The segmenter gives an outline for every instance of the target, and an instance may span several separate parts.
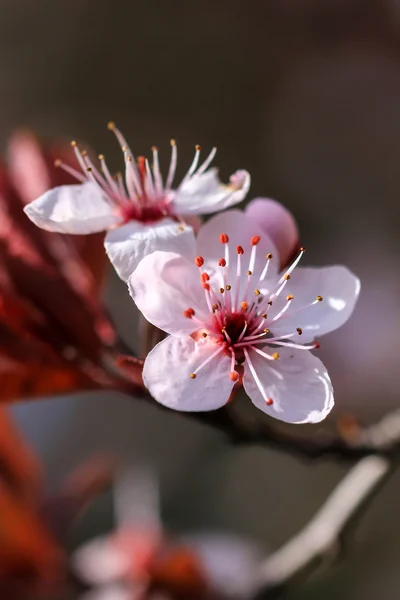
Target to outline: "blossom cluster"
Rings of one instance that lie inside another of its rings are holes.
[[[353,311],[360,289],[360,282],[346,267],[337,265],[320,268],[301,267],[305,248],[299,247],[297,229],[292,216],[277,202],[266,199],[252,200],[244,212],[230,207],[242,202],[250,189],[250,174],[244,170],[235,171],[226,185],[221,182],[216,169],[211,166],[216,148],[200,163],[200,147],[196,146],[193,162],[180,183],[174,186],[177,163],[177,144],[171,139],[171,158],[167,176],[163,179],[157,148],[152,147],[152,165],[145,156],[135,157],[119,129],[111,122],[108,127],[115,135],[123,153],[125,173],[112,175],[102,154],[96,164],[76,142],[72,143],[79,170],[59,160],[55,164],[75,177],[78,184],[55,187],[24,207],[26,214],[38,227],[58,233],[85,234],[106,231],[104,244],[107,255],[120,277],[128,284],[131,297],[148,322],[168,335],[149,352],[143,368],[143,380],[151,395],[164,406],[182,411],[207,411],[220,408],[228,402],[237,388],[241,385],[256,407],[271,416],[290,423],[315,423],[325,418],[334,405],[333,387],[326,368],[313,352],[320,346],[316,338],[343,325]],[[204,224],[195,216],[219,212]]]

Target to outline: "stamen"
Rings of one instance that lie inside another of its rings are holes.
[[[242,246],[238,246],[236,247],[237,257],[236,280],[236,291],[235,293],[234,302],[232,306],[232,310],[234,313],[237,305],[238,307],[239,297],[240,284],[241,272],[241,257],[244,253],[243,247]]]
[[[252,345],[248,346],[255,352],[262,356],[268,360],[272,361],[275,360],[273,356],[274,355],[270,355],[263,351]]]
[[[225,327],[224,326],[221,330],[223,334],[228,342],[229,343],[231,344],[232,342],[232,340],[229,335],[228,332],[227,332]]]
[[[140,180],[134,160],[134,158],[132,155],[125,153],[125,179],[126,185],[130,199],[139,201],[139,200],[143,195],[143,191]]]
[[[204,258],[201,256],[197,256],[194,260],[195,263],[197,267],[201,268],[204,264]]]
[[[161,196],[163,189],[163,184],[162,177],[160,169],[159,162],[158,148],[154,146],[152,147],[153,159],[153,172],[154,176],[155,188],[157,195]]]
[[[195,153],[194,158],[188,170],[188,171],[182,181],[181,185],[191,177],[195,171],[197,167],[199,160],[201,147],[197,145],[195,148]]]
[[[268,397],[260,380],[257,374],[248,352],[246,348],[244,348],[244,353],[251,373],[260,392],[265,402],[267,402],[268,401]]]
[[[272,318],[271,323],[275,322],[281,318],[288,309],[289,308],[294,297],[293,295],[288,295],[287,298],[286,296],[287,302],[281,310]]]
[[[220,353],[225,349],[224,345],[222,345],[213,353],[198,367],[195,370],[190,376],[193,380],[195,378],[198,372],[203,368]],[[194,375],[195,377],[191,377]]]
[[[299,254],[292,264],[286,271],[279,281],[278,284],[280,284],[286,276],[290,276],[290,275],[296,267],[297,266],[305,251],[305,248],[301,247],[300,249],[300,253]]]
[[[84,175],[77,170],[67,164],[63,162],[59,159],[54,160],[54,165],[56,168],[60,168],[82,183],[83,183],[88,180],[87,179]]]
[[[243,338],[247,329],[248,325],[248,323],[246,320],[242,331],[237,341],[240,342]]]
[[[171,146],[171,158],[165,188],[166,192],[170,191],[174,178],[176,170],[177,162],[177,148],[175,140],[171,138],[170,142]]]
[[[119,197],[119,191],[118,187],[113,178],[107,166],[104,155],[100,154],[98,157],[99,159],[101,168],[104,174],[109,185],[116,197]]]
[[[144,180],[144,185],[147,199],[152,200],[156,197],[155,184],[153,178],[153,174],[151,170],[150,165],[147,159],[145,159],[146,176]]]
[[[203,163],[197,170],[196,175],[201,175],[206,170],[213,160],[217,151],[217,147],[214,147],[211,151],[209,155]]]
[[[189,308],[184,311],[183,312],[184,317],[191,319],[195,314],[195,313],[194,309],[189,307]]]

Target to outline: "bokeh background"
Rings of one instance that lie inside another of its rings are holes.
[[[335,386],[337,406],[331,420],[350,412],[367,424],[398,405],[400,397],[400,282],[398,259],[400,252],[400,3],[395,0],[229,0],[180,1],[176,0],[72,0],[0,0],[0,130],[2,145],[15,127],[27,126],[47,138],[81,139],[118,165],[119,150],[105,124],[113,118],[130,140],[133,150],[142,155],[156,143],[166,166],[170,136],[178,139],[181,171],[190,163],[194,144],[220,148],[216,162],[225,178],[237,168],[247,168],[253,176],[249,198],[262,195],[277,198],[295,213],[307,251],[306,264],[345,263],[361,277],[363,289],[357,311],[344,329],[326,337],[320,355],[329,368]],[[221,434],[169,412],[114,394],[87,395],[17,405],[14,413],[46,464],[50,485],[55,485],[72,466],[96,449],[118,451],[127,461],[151,464],[159,475],[166,521],[174,529],[222,528],[257,538],[274,550],[306,523],[349,466],[326,461],[304,462],[269,449],[231,447]],[[294,599],[337,598],[344,600],[397,599],[399,586],[400,526],[397,516],[400,480],[398,473],[379,495],[365,517],[346,559],[289,597]],[[124,286],[111,274],[105,297],[123,338],[132,343],[135,337],[134,314]]]

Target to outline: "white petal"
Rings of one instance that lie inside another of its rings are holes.
[[[189,375],[217,350],[216,344],[202,339],[196,342],[191,338],[178,338],[170,336],[155,347],[146,358],[143,371],[143,379],[152,396],[160,403],[172,409],[183,411],[208,411],[220,408],[227,402],[234,384],[229,378],[231,358],[221,353],[201,369],[194,380]]]
[[[251,180],[248,172],[243,170],[235,172],[230,178],[230,184],[226,185],[222,184],[218,176],[218,171],[213,168],[199,175],[194,175],[183,183],[177,190],[173,203],[174,208],[178,214],[205,214],[220,211],[236,204],[242,201],[246,195],[249,189]]]
[[[126,576],[129,570],[131,563],[128,554],[119,549],[116,544],[113,544],[109,536],[101,536],[85,544],[76,551],[73,555],[72,561],[74,569],[82,580],[92,585],[99,585],[111,582],[122,578]]]
[[[248,363],[245,362],[243,383],[245,390],[257,408],[271,416],[288,423],[317,423],[324,419],[334,406],[333,389],[329,376],[322,362],[307,350],[301,350],[279,349],[280,358],[272,362],[262,357],[254,351],[250,351],[250,358],[267,398],[274,400],[272,405],[267,404],[254,378]]]
[[[212,217],[200,230],[197,237],[197,254],[203,256],[207,264],[204,268],[213,272],[222,270],[216,266],[219,259],[224,257],[225,247],[219,240],[219,234],[226,233],[229,237],[229,246],[230,258],[228,282],[232,287],[233,292],[236,288],[236,271],[237,259],[236,246],[242,246],[245,252],[241,257],[242,265],[241,292],[243,295],[247,280],[246,273],[249,267],[249,262],[252,248],[251,239],[255,236],[260,236],[260,240],[256,248],[256,258],[253,270],[252,280],[254,289],[266,264],[266,254],[270,253],[274,256],[269,262],[268,275],[262,287],[263,291],[270,288],[271,281],[275,282],[279,266],[279,258],[276,248],[271,240],[253,220],[248,217],[241,210],[231,210]]]
[[[105,241],[106,251],[114,267],[121,279],[127,281],[143,257],[157,250],[175,252],[191,258],[195,256],[195,240],[192,228],[188,226],[183,226],[170,219],[163,219],[156,222],[146,224],[136,221],[132,221],[122,226],[108,232]]]
[[[334,330],[343,325],[351,315],[355,306],[360,290],[360,280],[344,266],[332,266],[321,268],[296,268],[293,272],[284,293],[293,294],[294,298],[286,317],[278,321],[276,326],[270,328],[275,335],[293,332],[298,327],[302,328],[303,334],[295,339],[300,343],[308,341]],[[312,306],[291,316],[292,312],[314,301],[319,294],[324,300]],[[273,317],[279,307],[276,303],[269,316]]]
[[[199,270],[194,263],[175,253],[157,251],[143,259],[129,279],[128,283],[131,296],[146,319],[160,329],[177,336],[186,336],[199,329],[199,325],[194,320],[184,316],[183,312],[189,308],[194,308],[196,318],[205,319],[210,314],[207,307],[204,291],[200,284]]]
[[[86,234],[103,231],[116,224],[120,221],[120,217],[115,213],[111,205],[105,198],[95,184],[89,183],[59,186],[48,191],[36,200],[25,206],[24,211],[37,226],[48,231],[72,234]]]

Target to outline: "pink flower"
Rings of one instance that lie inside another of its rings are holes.
[[[313,339],[341,326],[351,315],[360,290],[360,281],[343,265],[320,268],[296,268],[305,249],[283,273],[278,272],[280,260],[274,244],[262,231],[258,223],[239,211],[229,211],[211,219],[198,233],[196,256],[180,256],[174,253],[157,252],[143,259],[129,280],[131,294],[137,306],[151,323],[170,334],[151,351],[146,360],[143,373],[144,381],[152,396],[163,405],[182,411],[206,411],[219,408],[227,402],[234,386],[242,378],[244,388],[254,404],[264,412],[281,420],[293,423],[318,422],[325,418],[334,405],[332,385],[324,365],[310,351],[319,346]]]
[[[110,173],[103,155],[99,155],[100,169],[94,164],[85,151],[81,151],[76,143],[72,142],[81,172],[60,161],[55,163],[74,176],[81,184],[55,187],[25,207],[25,212],[37,226],[50,231],[73,234],[86,234],[108,230],[104,245],[110,259],[121,278],[127,279],[143,256],[156,250],[164,250],[187,253],[192,249],[192,229],[180,222],[179,214],[193,215],[218,211],[240,202],[247,194],[250,184],[250,174],[243,170],[233,173],[227,186],[220,183],[216,168],[208,168],[216,153],[215,147],[199,167],[200,147],[196,147],[194,159],[186,175],[176,188],[172,189],[177,163],[177,148],[175,141],[171,140],[172,152],[167,178],[164,182],[159,167],[158,149],[153,147],[152,168],[146,158],[140,156],[136,161],[125,139],[114,123],[109,123],[108,128],[114,132],[123,152],[125,165],[125,177],[118,173],[114,178]]]

